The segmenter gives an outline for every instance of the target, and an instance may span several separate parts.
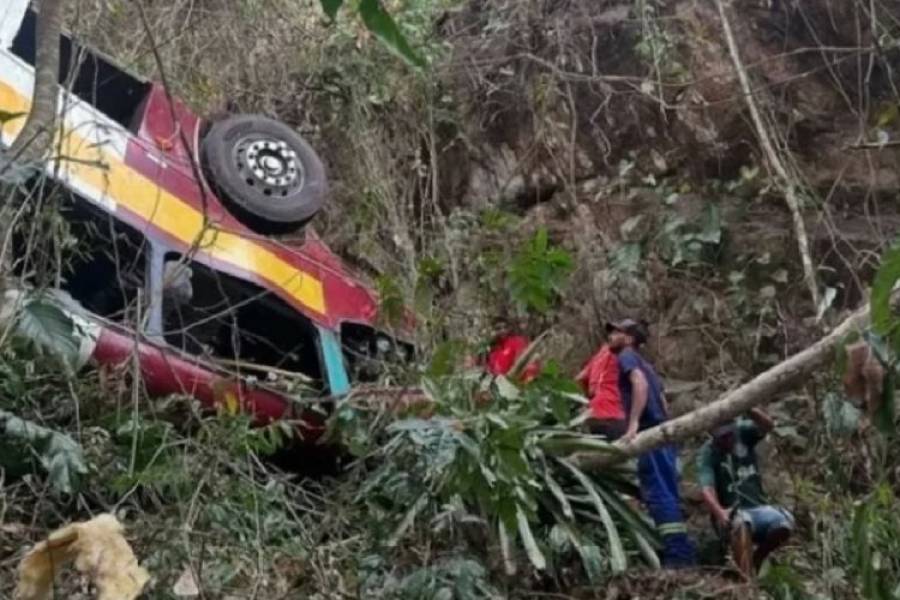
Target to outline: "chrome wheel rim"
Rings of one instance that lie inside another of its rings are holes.
[[[249,136],[242,139],[235,145],[234,158],[236,168],[246,186],[274,198],[285,197],[303,186],[305,179],[305,170],[295,151],[284,141],[274,138],[262,136]]]

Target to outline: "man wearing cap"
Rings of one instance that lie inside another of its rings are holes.
[[[617,355],[619,370],[619,388],[627,422],[625,441],[631,440],[638,432],[658,425],[668,419],[662,383],[654,368],[637,350],[648,340],[648,324],[630,319],[606,324],[610,349]],[[638,460],[638,474],[642,498],[663,539],[662,562],[664,566],[674,568],[690,566],[696,563],[696,553],[693,543],[688,536],[681,509],[676,448],[672,445],[665,445],[641,455]]]
[[[794,519],[787,510],[765,503],[755,447],[773,428],[773,420],[760,409],[752,409],[749,414],[750,419],[733,421],[721,425],[712,432],[712,438],[704,444],[697,457],[697,471],[704,501],[709,510],[715,527],[723,540],[730,535],[733,557],[739,569],[749,578],[769,554],[787,541],[794,527]]]

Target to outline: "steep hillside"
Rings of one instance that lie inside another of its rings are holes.
[[[582,359],[597,338],[582,339],[605,316],[637,310],[657,325],[657,352],[665,370],[678,379],[699,379],[724,370],[745,373],[803,346],[817,330],[808,322],[817,310],[802,293],[802,272],[789,211],[757,138],[713,2],[640,0],[634,2],[592,1],[439,2],[435,0],[395,4],[408,33],[432,59],[432,69],[420,76],[388,58],[366,33],[345,20],[326,28],[311,3],[299,3],[284,14],[213,2],[152,8],[150,17],[172,85],[207,113],[226,109],[269,112],[298,125],[327,157],[336,192],[330,213],[316,225],[372,275],[394,277],[412,293],[424,258],[434,259],[445,271],[437,302],[446,309],[464,302],[466,321],[471,321],[473,286],[488,276],[468,252],[487,243],[481,222],[486,211],[507,211],[527,229],[543,225],[578,257],[579,271],[566,295],[568,304],[551,319],[568,338],[572,362]],[[872,9],[823,1],[740,3],[731,15],[742,63],[752,82],[755,100],[778,154],[802,193],[810,251],[823,295],[839,310],[859,304],[877,254],[899,229],[896,201],[900,124],[896,115],[897,21],[900,9],[877,2]],[[110,14],[78,20],[88,37],[151,74],[156,70],[143,36],[124,35],[136,14],[125,3]],[[221,70],[219,57],[228,51],[235,61]],[[690,360],[698,351],[707,353],[703,361]]]
[[[358,21],[343,13],[331,24],[314,0],[178,0],[145,4],[146,21],[130,0],[74,1],[69,26],[79,36],[144,75],[165,81],[200,113],[256,112],[275,116],[300,130],[324,157],[333,186],[329,207],[312,223],[317,232],[379,289],[385,302],[404,300],[417,311],[424,371],[451,370],[484,346],[504,319],[543,339],[542,359],[558,364],[560,375],[573,375],[601,341],[603,322],[628,314],[651,322],[650,353],[667,381],[676,413],[690,411],[807,346],[850,310],[865,303],[882,254],[900,233],[900,3],[889,1],[751,0],[725,3],[738,54],[731,50],[714,0],[394,0],[384,3],[431,66],[419,73],[395,58]],[[797,515],[801,534],[761,587],[743,585],[719,570],[664,576],[649,570],[613,577],[604,569],[603,591],[591,590],[573,558],[548,576],[501,577],[503,556],[473,562],[459,548],[487,548],[487,540],[450,499],[428,525],[439,533],[416,530],[415,496],[398,496],[410,511],[399,529],[387,528],[383,504],[360,504],[361,488],[382,500],[384,482],[352,470],[337,479],[302,484],[257,462],[257,455],[279,445],[241,420],[206,421],[177,399],[148,404],[128,375],[87,374],[73,385],[36,357],[15,348],[0,353],[0,396],[35,419],[75,429],[92,465],[92,506],[118,510],[137,523],[136,548],[158,580],[152,597],[167,598],[178,576],[204,579],[208,598],[280,597],[349,598],[368,590],[371,597],[411,598],[455,580],[474,581],[470,597],[458,591],[434,597],[487,598],[494,584],[511,597],[745,597],[766,593],[785,598],[875,598],[859,574],[870,558],[857,535],[866,525],[874,548],[896,548],[890,515],[900,476],[889,464],[897,446],[841,430],[831,412],[839,395],[837,372],[822,372],[773,406],[779,425],[766,453],[767,483]],[[86,510],[76,501],[55,500],[18,473],[0,497],[0,573],[11,573],[18,548],[42,529]],[[559,292],[545,307],[523,306],[507,279],[540,231],[572,261],[571,275],[560,267]],[[707,531],[690,466],[684,468],[693,531]],[[363,445],[359,469],[392,463],[387,450]],[[348,432],[364,437],[383,434],[380,416],[372,422],[347,419]],[[789,201],[795,191],[808,241],[800,245]],[[67,406],[70,398],[87,398],[88,429]],[[800,251],[811,258],[818,302],[811,297]],[[408,532],[407,544],[374,553],[375,544]],[[11,578],[0,574],[0,595],[11,592]],[[743,69],[753,92],[748,97],[737,74]],[[683,465],[690,465],[695,444],[684,448]],[[115,428],[107,407],[117,404]],[[134,407],[134,420],[118,419]],[[156,466],[154,450],[168,462]]]

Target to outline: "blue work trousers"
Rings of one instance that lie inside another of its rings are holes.
[[[664,567],[677,568],[696,565],[696,552],[694,544],[688,536],[682,513],[679,490],[679,478],[677,468],[677,452],[673,445],[658,448],[642,455],[638,460],[638,474],[642,499],[655,523],[663,541],[661,561]]]

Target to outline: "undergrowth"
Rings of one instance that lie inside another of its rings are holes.
[[[647,569],[654,536],[634,506],[628,472],[581,473],[563,458],[573,447],[607,451],[604,442],[570,432],[578,406],[565,379],[551,374],[527,387],[460,368],[465,356],[483,346],[497,315],[518,315],[535,331],[574,320],[581,345],[589,334],[583,313],[558,309],[574,288],[568,275],[581,266],[572,251],[570,203],[582,203],[602,226],[588,242],[602,258],[603,286],[576,280],[578,305],[592,301],[614,313],[616,292],[661,313],[660,326],[701,339],[660,358],[703,363],[702,381],[728,383],[789,354],[793,276],[790,258],[763,238],[737,245],[733,236],[772,195],[752,159],[721,183],[685,172],[699,167],[688,159],[674,165],[650,114],[672,119],[690,105],[666,90],[685,85],[686,36],[664,2],[629,2],[623,29],[601,28],[599,47],[621,35],[641,61],[624,82],[605,81],[575,43],[594,24],[553,40],[531,32],[560,15],[540,3],[498,3],[483,15],[464,13],[465,3],[437,0],[397,2],[399,26],[436,70],[415,74],[398,63],[354,20],[342,17],[327,27],[313,1],[272,6],[268,2],[157,3],[146,8],[175,92],[204,114],[233,110],[270,113],[291,123],[323,150],[336,188],[334,205],[317,222],[337,247],[376,280],[386,309],[409,301],[420,315],[427,405],[405,413],[358,408],[352,398],[334,412],[331,438],[348,449],[336,462],[337,449],[303,446],[283,424],[256,430],[242,416],[203,414],[190,398],[148,399],[128,370],[69,376],[59,362],[19,343],[0,346],[0,596],[10,598],[21,551],[58,525],[109,510],[122,518],[138,556],[154,576],[148,598],[173,598],[175,584],[188,573],[206,598],[475,598],[580,596],[629,597],[695,597],[727,589],[744,598],[754,592],[705,572],[685,581]],[[802,408],[787,416],[803,423],[786,464],[800,523],[799,537],[763,574],[760,587],[775,598],[866,598],[892,600],[900,597],[897,444],[852,436],[854,415],[840,397],[823,413]],[[75,25],[92,41],[144,74],[155,75],[157,66],[133,28],[134,3],[111,1],[84,4]],[[452,168],[454,157],[500,170],[507,180],[535,172],[551,181],[510,199],[489,186],[481,199],[469,170]],[[504,172],[482,151],[516,145],[522,162]],[[823,266],[823,278],[842,299],[862,285]],[[432,34],[460,14],[473,18],[450,43]],[[641,215],[609,221],[608,199],[620,197]],[[896,36],[887,20],[876,23],[886,52],[896,52]],[[317,462],[341,465],[324,478],[298,474]],[[606,187],[588,194],[577,185],[609,175]],[[480,136],[515,131],[494,148]],[[890,102],[878,122],[891,131]],[[623,57],[599,56],[604,70]],[[535,202],[552,217],[530,217]],[[641,138],[636,152],[628,149],[629,136]],[[61,597],[77,597],[70,581]],[[641,128],[627,128],[632,113]],[[223,70],[224,54],[236,62]]]

